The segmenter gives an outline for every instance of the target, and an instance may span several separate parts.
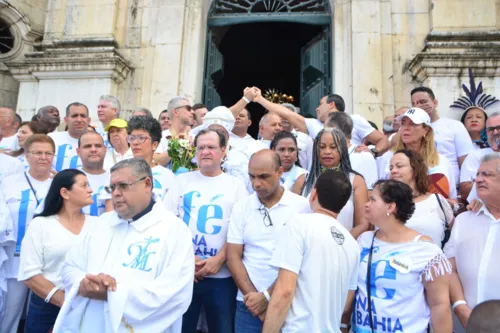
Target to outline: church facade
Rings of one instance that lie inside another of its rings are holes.
[[[500,96],[500,1],[494,0],[163,0],[0,0],[0,97],[2,106],[14,107],[24,119],[30,119],[39,107],[50,104],[57,106],[62,113],[68,103],[78,101],[88,105],[93,121],[97,121],[96,108],[99,95],[110,94],[118,96],[122,102],[124,116],[136,107],[146,107],[158,114],[173,96],[183,95],[193,102],[203,102],[211,107],[221,104],[229,106],[239,98],[245,85],[256,85],[264,90],[272,88],[294,96],[294,102],[305,115],[313,115],[320,97],[330,92],[342,95],[346,102],[346,112],[362,115],[380,125],[384,116],[393,114],[395,109],[410,104],[409,90],[420,85],[430,86],[435,92],[443,115],[449,115],[448,106],[463,93],[460,84],[468,82],[468,68],[472,69],[477,81],[481,80],[486,93]]]

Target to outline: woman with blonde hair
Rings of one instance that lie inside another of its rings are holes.
[[[423,110],[419,108],[411,108],[405,113],[397,118],[401,123],[399,134],[395,147],[383,156],[383,179],[390,179],[390,161],[396,151],[407,149],[417,153],[421,156],[428,168],[430,184],[429,191],[433,193],[438,193],[442,195],[446,198],[457,198],[457,191],[455,184],[454,174],[450,168],[450,162],[445,156],[437,152],[433,129],[432,129],[429,115]]]

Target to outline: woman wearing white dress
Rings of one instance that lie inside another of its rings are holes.
[[[350,231],[355,239],[362,233],[367,230],[369,226],[364,217],[364,205],[368,200],[368,192],[366,184],[363,177],[351,168],[346,140],[344,134],[340,130],[331,128],[325,128],[318,133],[314,141],[313,150],[313,158],[310,170],[302,191],[303,196],[308,197],[310,194],[318,177],[324,170],[335,169],[342,171],[350,180],[353,190],[348,202],[341,211],[337,219],[346,229]]]
[[[45,199],[45,205],[43,211],[32,220],[24,238],[22,242],[18,280],[23,281],[31,291],[30,299],[24,331],[32,333],[46,333],[53,327],[59,311],[64,301],[64,287],[60,273],[67,252],[80,236],[85,234],[96,222],[96,218],[82,213],[80,209],[92,203],[92,190],[84,173],[74,169],[68,169],[60,172],[55,176]]]
[[[405,225],[410,228],[424,235],[429,236],[439,247],[445,240],[445,230],[448,229],[446,238],[449,238],[449,229],[454,218],[452,210],[445,198],[439,194],[430,193],[428,190],[429,186],[427,166],[420,155],[410,150],[400,150],[395,153],[390,162],[390,176],[392,180],[400,181],[408,185],[412,190],[415,207],[415,211]]]
[[[342,322],[343,332],[347,332],[349,319],[352,313],[352,332],[357,333],[407,332],[418,333],[426,333],[431,322],[434,333],[452,333],[452,321],[449,297],[449,281],[451,270],[451,265],[439,247],[432,242],[431,238],[409,228],[405,224],[411,217],[415,209],[411,187],[401,182],[390,180],[383,180],[376,183],[366,206],[366,217],[378,230],[364,233],[357,239],[361,249],[360,264],[358,274],[358,286],[353,307],[354,294],[348,299]]]
[[[296,137],[291,133],[286,131],[282,131],[276,134],[270,145],[270,149],[274,150],[279,155],[282,166],[284,170],[283,174],[280,180],[282,186],[288,190],[300,195],[302,189],[304,184],[307,173],[307,171],[301,167],[298,161],[298,155],[299,151]]]

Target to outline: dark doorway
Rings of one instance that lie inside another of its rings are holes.
[[[298,23],[265,22],[234,25],[228,27],[212,28],[214,39],[224,59],[222,75],[216,84],[216,89],[222,101],[222,105],[231,106],[242,97],[243,89],[248,86],[258,86],[263,92],[269,89],[276,89],[285,94],[294,96],[295,100],[294,105],[300,106],[301,49],[317,35],[322,31],[324,27]],[[249,108],[253,117],[253,123],[248,132],[255,137],[258,130],[258,122],[265,111],[261,106],[251,102]]]

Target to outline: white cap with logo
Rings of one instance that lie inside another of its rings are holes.
[[[415,124],[425,124],[429,126],[431,125],[431,123],[429,115],[423,109],[414,107],[410,109],[403,114],[397,117],[397,121],[402,121],[403,118],[407,117]]]

